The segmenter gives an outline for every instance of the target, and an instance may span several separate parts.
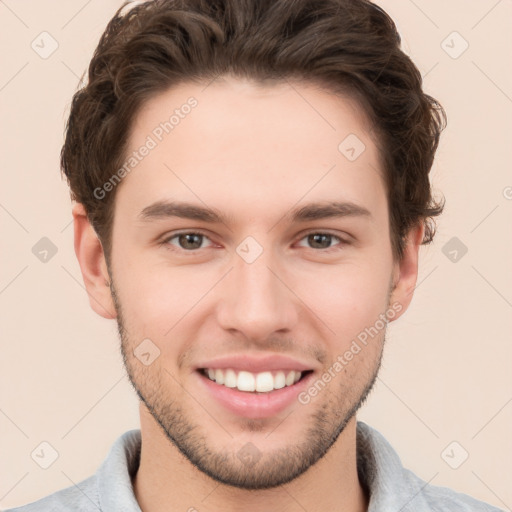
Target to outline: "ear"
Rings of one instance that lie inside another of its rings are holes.
[[[91,307],[96,313],[105,318],[110,319],[116,318],[117,315],[109,286],[110,280],[102,245],[87,217],[84,206],[78,203],[73,206],[72,212],[74,221],[74,245],[75,251],[80,267]]]
[[[394,263],[393,280],[394,286],[390,295],[390,304],[399,303],[402,307],[398,314],[388,321],[396,320],[406,311],[412,299],[417,280],[418,270],[419,249],[424,236],[425,227],[422,221],[419,224],[410,229],[406,238],[406,243],[402,259]]]

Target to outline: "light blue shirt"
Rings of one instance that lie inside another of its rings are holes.
[[[428,511],[467,512],[503,512],[502,510],[447,488],[430,485],[403,466],[396,452],[380,433],[363,422],[357,422],[358,471],[360,480],[369,490],[370,498],[368,512],[424,512]],[[137,471],[140,459],[141,434],[139,429],[126,432],[115,441],[108,455],[94,475],[77,484],[56,492],[33,503],[5,511],[14,512],[141,512],[133,491],[131,480]]]

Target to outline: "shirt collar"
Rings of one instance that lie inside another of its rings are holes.
[[[142,512],[135,497],[132,480],[138,469],[140,461],[141,439],[141,433],[140,429],[134,429],[126,432],[117,439],[113,445],[107,457],[102,464],[97,472],[98,480],[98,491],[100,506],[101,510],[112,512]]]

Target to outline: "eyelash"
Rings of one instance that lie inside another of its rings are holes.
[[[199,230],[195,231],[184,231],[172,234],[160,242],[166,249],[177,252],[188,253],[192,255],[196,254],[201,248],[187,250],[179,247],[175,247],[170,244],[170,241],[182,235],[192,234],[199,235],[208,239],[211,241],[207,234]],[[328,232],[318,231],[310,231],[312,232],[305,233],[299,241],[301,241],[311,235],[326,235],[338,240],[341,247],[349,244],[349,242],[337,235]],[[325,249],[308,248],[317,252],[329,253],[334,250],[337,250],[336,246]]]

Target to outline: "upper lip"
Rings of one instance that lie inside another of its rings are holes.
[[[274,354],[264,356],[256,357],[245,354],[240,354],[227,357],[218,358],[210,361],[206,361],[196,365],[196,369],[226,369],[230,368],[236,370],[248,371],[252,373],[257,373],[267,371],[288,370],[304,371],[313,370],[312,366],[290,357]]]

